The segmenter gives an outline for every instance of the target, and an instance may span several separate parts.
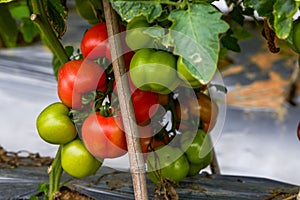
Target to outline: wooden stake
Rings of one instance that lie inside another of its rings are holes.
[[[125,64],[124,57],[119,55],[123,55],[122,51],[121,38],[117,35],[119,32],[119,25],[117,15],[111,6],[108,0],[103,0],[103,4],[106,23],[108,34],[111,53],[112,58],[113,62],[112,62],[116,84],[120,106],[123,121],[126,134],[126,138],[128,150],[130,165],[130,170],[132,178],[134,191],[135,199],[140,200],[147,200],[148,198],[145,173],[145,166],[141,150],[138,131],[137,126],[135,122],[135,117],[133,107],[131,101],[131,94],[129,88],[128,80],[121,77],[125,74]]]

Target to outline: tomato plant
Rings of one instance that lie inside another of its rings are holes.
[[[157,125],[165,124],[160,130],[147,130],[148,126],[143,127],[139,134],[147,136],[140,139],[143,153],[152,149],[146,159],[150,179],[158,185],[165,180],[171,180],[177,183],[185,177],[196,174],[211,162],[212,153],[207,153],[202,159],[201,154],[204,149],[210,148],[204,139],[206,135],[215,125],[219,111],[217,105],[207,94],[208,86],[216,72],[219,58],[230,51],[240,52],[238,41],[248,34],[243,28],[245,16],[255,17],[255,10],[265,21],[264,26],[265,34],[270,51],[276,52],[280,49],[276,47],[275,38],[285,40],[294,46],[295,51],[299,53],[299,20],[293,21],[293,16],[299,8],[299,1],[286,1],[258,2],[253,0],[237,1],[230,0],[226,2],[231,9],[225,16],[210,0],[205,1],[102,1],[75,1],[78,7],[90,9],[89,14],[78,9],[81,16],[93,24],[99,22],[88,29],[81,40],[80,52],[86,60],[75,60],[62,44],[60,39],[66,31],[67,9],[63,2],[58,0],[48,1],[31,0],[32,14],[31,19],[39,28],[45,42],[54,54],[53,64],[54,70],[58,69],[58,94],[60,99],[65,107],[62,113],[59,108],[54,114],[58,115],[57,120],[67,116],[67,109],[84,111],[86,115],[79,116],[83,122],[80,132],[84,143],[88,151],[97,158],[113,158],[123,155],[127,152],[126,140],[122,122],[115,116],[110,115],[115,108],[112,100],[114,79],[128,70],[134,87],[132,96],[133,108],[128,109],[127,104],[120,103],[121,117],[126,120],[125,127],[133,127],[132,118],[136,117],[138,124],[146,125],[151,120],[151,129]],[[118,40],[123,44],[117,44],[125,53],[129,51],[127,45],[135,51],[125,55],[125,66],[118,66],[124,62],[112,62],[105,70],[96,64],[104,60],[112,61],[111,52]],[[128,31],[124,38],[108,41],[108,35],[116,30],[107,30],[106,24],[113,29],[119,25],[121,30],[125,26]],[[194,99],[189,93],[180,94],[180,86],[191,86],[191,93],[196,94]],[[82,101],[92,91],[97,91],[86,108]],[[180,148],[171,146],[171,141],[179,135],[180,139]],[[104,9],[103,4],[107,3],[113,8],[117,16],[104,18],[112,14],[110,9]],[[166,132],[164,140],[156,140],[155,132]],[[68,115],[69,119],[64,123],[68,127],[71,122],[76,120],[74,115]],[[200,122],[201,126],[197,126],[197,134],[193,135],[191,129],[193,125]],[[105,106],[109,112],[107,117],[99,114]],[[170,113],[170,120],[164,124],[164,117],[166,113]],[[65,171],[71,171],[75,169],[64,164]],[[46,122],[41,122],[37,129],[46,127]],[[186,101],[179,101],[178,95],[186,97]],[[48,139],[52,134],[47,133],[40,136]],[[132,134],[128,133],[127,141],[133,140]],[[126,91],[123,85],[118,84],[119,90]],[[62,145],[65,147],[74,141],[70,137],[67,144]],[[138,148],[134,147],[130,149],[130,156]],[[156,109],[155,104],[159,104],[165,109]],[[186,123],[184,127],[179,129],[181,123]],[[63,154],[64,160],[68,158],[68,154]],[[153,105],[155,109],[149,113]],[[40,116],[46,116],[45,112]],[[108,98],[108,102],[103,101]]]
[[[63,103],[70,108],[77,109],[82,109],[82,95],[90,91],[95,91],[97,90],[103,92],[105,91],[107,86],[106,81],[106,75],[103,68],[102,69],[99,65],[92,61],[86,59],[84,60],[73,60],[66,63],[59,69],[58,74],[58,95],[62,102]]]
[[[97,158],[103,159],[106,158],[114,158],[119,157],[127,153],[127,147],[125,135],[121,121],[116,117],[111,116],[105,117],[95,113],[91,113],[85,120],[82,126],[82,139],[85,145],[90,152]]]
[[[77,131],[72,121],[68,116],[69,112],[70,111],[68,107],[63,104],[59,102],[57,102],[48,106],[41,112],[37,118],[36,122],[36,126],[39,134],[42,139],[49,143],[54,144],[64,144],[69,142],[73,140],[77,135]]]

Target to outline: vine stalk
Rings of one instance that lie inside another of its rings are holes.
[[[62,65],[70,60],[63,46],[57,36],[48,19],[48,17],[45,11],[45,4],[48,2],[45,0],[31,0],[32,13],[30,19],[36,24],[40,31],[42,36],[43,42],[48,46],[51,51],[58,59]],[[55,157],[51,165],[48,170],[49,178],[49,185],[48,198],[53,200],[58,193],[60,189],[60,182],[63,170],[61,163],[61,152],[62,146],[60,145],[58,149]]]
[[[54,198],[59,190],[60,188],[60,182],[63,171],[61,164],[61,152],[62,146],[60,145],[57,152],[55,157],[48,171],[49,175],[49,192],[48,190],[49,198],[50,200]]]

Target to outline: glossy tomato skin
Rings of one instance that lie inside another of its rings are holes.
[[[179,148],[170,146],[166,146],[160,146],[153,151],[148,154],[147,157],[147,174],[150,179],[150,180],[156,184],[158,184],[160,180],[160,178],[166,178],[171,180],[177,183],[187,176],[187,175],[189,171],[189,163],[185,155]]]
[[[81,41],[80,49],[84,57],[90,59],[96,59],[101,57],[105,57],[111,61],[111,57],[107,31],[106,25],[105,21],[100,23],[96,24],[86,31]]]
[[[141,125],[143,124],[147,124],[146,122],[157,112],[158,108],[158,97],[157,93],[152,92],[148,91],[144,91],[137,89],[135,89],[131,96],[131,99],[133,104],[136,120],[137,124]]]
[[[77,178],[82,178],[95,174],[102,164],[102,160],[97,160],[86,148],[80,139],[76,139],[62,146],[61,155],[61,160],[62,168],[70,175]]]
[[[75,126],[72,121],[68,116],[69,112],[69,108],[63,104],[59,102],[57,102],[48,106],[41,112],[37,118],[36,122],[36,126],[39,134],[42,139],[47,142],[53,144],[63,144],[67,143],[71,141],[77,136],[77,132]]]
[[[106,58],[110,61],[112,61],[112,59],[110,51],[110,47],[108,39],[107,27],[105,22],[101,22],[94,25],[89,29],[85,32],[81,41],[80,48],[83,56],[88,59],[92,60],[105,57]],[[127,59],[126,57],[130,57],[133,53],[128,53],[131,51],[124,41],[125,39],[123,34],[120,34],[121,38],[123,42],[123,49],[125,54],[125,59]],[[120,32],[124,31],[126,29],[122,26],[120,26]]]
[[[120,120],[116,117],[111,116],[109,117],[105,117],[95,113],[91,113],[85,120],[82,126],[82,139],[85,145],[90,152],[97,158],[103,159],[106,158],[114,158],[119,157],[127,153],[127,146],[125,133],[123,131],[123,127]]]
[[[64,104],[70,108],[77,109],[81,109],[82,107],[81,99],[83,94],[90,91],[97,90],[104,92],[107,88],[106,79],[106,75],[104,69],[94,62],[86,59],[84,60],[73,60],[66,63],[59,69],[58,74],[58,95],[60,99]]]

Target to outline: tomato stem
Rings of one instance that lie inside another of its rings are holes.
[[[41,32],[42,36],[43,39],[46,44],[54,55],[58,58],[61,63],[62,64],[66,63],[69,59],[69,58],[66,52],[50,24],[48,20],[48,18],[45,12],[45,7],[44,2],[46,1],[36,0],[32,0],[31,2],[33,12],[30,17],[31,21],[33,21],[37,26]]]
[[[58,191],[59,193],[60,187],[60,181],[63,171],[63,169],[61,165],[61,153],[62,145],[60,145],[58,149],[55,157],[49,169],[49,199],[53,199],[55,196]]]

